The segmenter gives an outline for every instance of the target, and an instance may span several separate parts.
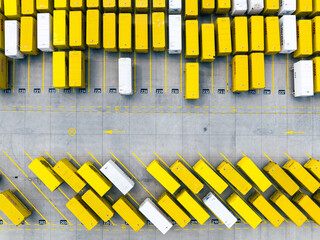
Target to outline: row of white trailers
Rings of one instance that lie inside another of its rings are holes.
[[[172,221],[163,210],[154,203],[150,198],[146,198],[143,202],[139,207],[139,210],[163,235],[173,227]],[[109,160],[100,170],[102,174],[104,174],[121,193],[125,195],[134,187],[135,183],[113,160]],[[203,199],[203,203],[214,213],[216,217],[222,221],[226,226],[226,227],[231,228],[237,221],[237,219],[231,212],[213,193],[209,192]]]

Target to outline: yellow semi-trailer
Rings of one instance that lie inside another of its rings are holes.
[[[54,4],[53,0],[36,0],[36,8],[38,12],[45,13],[51,13],[52,15],[53,9],[53,2]],[[10,1],[12,0],[8,0]],[[82,0],[78,0],[80,1]]]
[[[180,188],[180,184],[161,164],[158,160],[153,160],[149,165],[147,168],[147,170],[162,186],[172,194],[173,194]]]
[[[178,203],[168,192],[165,192],[159,197],[158,202],[159,206],[178,224],[181,228],[184,228],[191,220],[188,213],[181,207]]]
[[[54,171],[52,167],[49,162],[48,163],[44,157],[40,157],[35,159],[28,165],[28,166],[31,171],[44,183],[44,185],[48,187],[50,191],[54,191],[56,189],[63,183],[63,179],[56,173]]]
[[[8,58],[2,53],[0,53],[0,85],[0,89],[2,89],[4,90],[8,88]]]
[[[85,80],[85,71],[86,70],[85,61],[86,57],[83,51],[70,51],[69,54],[69,87],[80,88],[84,88],[86,87]]]
[[[319,190],[313,195],[313,199],[319,204],[320,204],[320,190]]]
[[[37,46],[37,21],[34,17],[30,16],[22,16],[20,22],[21,20],[20,37],[20,51],[25,54],[33,55],[37,55],[39,52]]]
[[[248,22],[249,40],[249,52],[264,52],[264,44],[265,46],[264,37],[264,17],[262,16],[251,16]]]
[[[148,29],[149,29],[148,24],[148,14],[135,14],[135,48],[136,52],[141,53],[147,53],[149,52],[149,48]]]
[[[98,9],[100,10],[102,6],[102,4],[101,0],[86,0],[86,5],[88,9]]]
[[[21,15],[20,0],[4,0],[4,15],[5,15],[7,19],[15,20],[19,20]]]
[[[152,37],[153,47],[153,51],[165,51],[166,47],[166,34],[165,17],[164,12],[153,12],[152,15]]]
[[[320,91],[320,57],[316,57],[312,59],[313,63],[313,75],[314,85],[313,83],[314,87],[314,93],[319,93]],[[319,180],[320,182],[320,179],[318,179]]]
[[[292,160],[287,161],[283,168],[284,169],[308,191],[312,193],[314,193],[320,187],[320,183],[304,168],[303,167],[300,163],[296,161],[291,159]]]
[[[5,17],[1,12],[0,15],[0,22],[1,26],[4,26],[0,28],[0,51],[4,51],[5,49],[4,40],[5,42],[5,29],[4,27],[6,18]]]
[[[81,50],[85,50],[86,46],[85,41],[85,17],[82,11],[70,11],[69,14],[69,46],[73,49]]]
[[[70,0],[54,0],[54,8],[56,9],[60,9],[69,11],[70,9]]]
[[[137,13],[148,13],[148,2],[150,1],[146,0],[136,0],[135,3],[135,9]]]
[[[290,177],[279,165],[273,162],[268,163],[263,169],[277,184],[278,186],[288,194],[291,196],[293,196],[299,189],[299,187]]]
[[[88,207],[83,201],[79,195],[76,195],[71,199],[67,202],[66,206],[72,213],[86,228],[89,231],[95,227],[98,223],[100,219],[99,218],[93,211],[93,210]]]
[[[312,12],[309,16],[309,17],[320,16],[320,0],[313,0],[313,3]]]
[[[119,13],[119,38],[118,43],[120,53],[121,52],[132,52],[132,15],[129,13]]]
[[[67,27],[68,19],[68,12],[65,10],[54,10],[53,13],[53,44],[56,48],[61,49],[69,49],[69,44],[68,25]]]
[[[279,18],[277,17],[270,16],[265,18],[265,54],[268,55],[274,55],[280,52],[281,48],[280,43],[280,33]]]
[[[312,19],[313,38],[313,50],[314,54],[319,54],[320,52],[320,16],[317,16]]]
[[[85,0],[70,0],[70,6],[71,10],[78,10],[85,11],[86,5]]]
[[[248,55],[235,55],[232,60],[232,91],[235,92],[241,92],[248,91],[249,89],[249,76]]]
[[[245,16],[238,16],[233,18],[231,25],[232,37],[233,43],[232,47],[233,51],[233,55],[245,53],[247,53],[249,44],[248,41],[248,24],[247,17]]]
[[[270,181],[268,179],[262,172],[254,163],[251,159],[247,157],[243,157],[237,164],[237,165],[250,179],[262,192],[264,192],[272,185]]]
[[[199,55],[199,35],[198,20],[186,20],[185,23],[185,58],[197,58]]]
[[[115,212],[111,205],[107,200],[106,198],[102,197],[101,197],[92,189],[90,189],[84,193],[81,197],[81,198],[97,215],[105,222],[109,221],[111,219]]]
[[[296,11],[293,13],[298,17],[305,17],[310,14],[312,13],[313,7],[313,0],[296,0]]]
[[[178,160],[173,164],[171,165],[170,169],[186,186],[188,188],[195,194],[197,194],[202,190],[204,186],[194,175],[180,160]]]
[[[77,172],[101,197],[107,193],[105,192],[108,192],[112,186],[111,182],[94,166],[92,162],[88,161],[80,167]]]
[[[0,206],[0,210],[12,221],[14,225],[18,226],[19,225],[24,221],[31,215],[31,211],[17,198],[11,190],[7,190],[1,193],[0,194],[0,202],[1,202]]]
[[[303,213],[283,194],[279,191],[277,191],[270,197],[270,201],[272,201],[287,217],[299,227],[306,221],[307,221],[307,219]]]
[[[217,171],[231,183],[235,188],[241,192],[241,194],[246,195],[252,187],[252,185],[240,174],[228,163],[225,161],[224,161],[217,167]]]
[[[120,12],[132,12],[132,0],[119,0],[118,3],[118,7]]]
[[[121,196],[112,206],[112,207],[120,216],[123,220],[127,222],[130,227],[136,232],[137,232],[145,225],[146,219],[127,199],[125,196]]]
[[[185,0],[185,13],[184,18],[187,19],[196,19],[198,16],[198,0]]]
[[[278,227],[283,223],[285,219],[260,193],[256,192],[254,194],[250,196],[248,200],[253,206],[257,208],[257,209],[262,215],[266,217],[266,218],[273,226],[277,228]]]
[[[201,40],[201,62],[210,62],[214,61],[215,57],[215,41],[214,24],[209,23],[207,24],[203,24],[202,23],[200,32],[201,32],[200,36]]]
[[[279,0],[264,0],[264,9],[262,13],[265,15],[272,15],[276,14],[279,9],[280,5],[279,4]]]
[[[215,9],[215,0],[201,0],[201,10],[200,10],[202,14],[213,14],[213,13]]]
[[[320,181],[320,161],[315,159],[310,158],[304,165],[305,168],[319,181]]]
[[[249,55],[249,89],[252,90],[261,89],[265,88],[265,68],[264,53],[260,52],[254,52]]]
[[[77,193],[78,193],[86,186],[86,182],[77,174],[77,170],[75,166],[67,159],[61,159],[60,161],[56,163],[56,164],[53,168],[54,172],[55,172]]]
[[[101,40],[101,14],[99,10],[97,9],[89,9],[91,10],[87,10],[86,23],[86,43],[88,47],[93,48],[101,48],[102,45]]]
[[[195,199],[186,189],[182,189],[177,195],[176,197],[178,201],[202,226],[210,217],[205,208],[196,200]]]
[[[59,52],[53,52],[53,56],[52,60],[53,66],[53,87],[58,88],[64,89],[69,88],[68,73],[68,64],[67,66],[68,58],[68,53],[63,51]]]
[[[199,63],[186,63],[185,68],[185,94],[184,96],[186,100],[191,100],[200,98],[199,97]]]
[[[216,0],[216,14],[226,14],[230,11],[231,7],[231,0]]]
[[[313,53],[312,24],[312,20],[304,19],[297,21],[297,50],[293,53],[293,57],[296,58],[304,58],[312,55]]]
[[[36,0],[21,0],[21,14],[23,15],[36,17],[37,13],[36,6]]]
[[[116,0],[103,0],[103,10],[106,12],[116,12],[117,8],[117,5]]]
[[[248,223],[254,230],[260,224],[262,220],[259,215],[256,214],[251,208],[238,194],[234,193],[232,193],[226,200],[229,205],[241,216],[246,223]]]
[[[117,50],[117,31],[116,27],[117,23],[116,14],[114,13],[104,13],[103,16],[103,47],[105,51],[110,52],[116,52]]]
[[[166,10],[166,0],[152,0],[152,10],[155,11],[160,11],[165,12]]]
[[[226,56],[232,53],[232,46],[231,35],[230,22],[230,18],[228,17],[220,17],[216,19],[215,26],[215,30],[216,38],[215,36],[216,42],[216,52],[217,56]]]

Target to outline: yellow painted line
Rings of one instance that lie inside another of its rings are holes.
[[[28,76],[28,82],[27,83],[28,87],[28,91],[29,93],[29,89],[30,75],[30,55],[28,55],[28,71],[27,69],[28,73],[27,72]]]
[[[81,166],[73,156],[68,152],[67,153],[73,161],[75,161],[78,166],[81,167]]]
[[[56,163],[56,162],[50,154],[46,151],[45,152],[51,160],[55,163]]]
[[[274,73],[274,55],[272,55],[272,77],[273,81],[272,79],[273,85],[273,94],[274,92],[275,87],[274,82],[275,78]]]
[[[274,161],[265,153],[263,153],[268,159],[271,163],[272,162]]]
[[[33,161],[33,157],[32,159],[31,157],[25,150],[24,153],[28,156],[31,161]]]
[[[154,153],[163,164],[168,168],[170,168],[160,157],[157,153],[154,152]]]
[[[45,52],[43,52],[43,67],[42,72],[43,70],[42,75],[42,92],[44,92],[44,86],[45,72]]]
[[[121,164],[123,168],[125,168],[126,171],[130,173],[133,178],[146,190],[150,195],[151,196],[156,200],[156,198],[148,191],[146,187],[144,187],[144,185],[134,176],[132,172],[130,172],[120,160],[111,152],[109,153]],[[133,154],[137,157],[134,153]]]
[[[0,218],[6,226],[7,225],[8,225],[6,221],[1,217]]]
[[[287,53],[287,93],[289,90],[289,56]]]
[[[226,57],[227,63],[227,94],[229,91],[229,57],[228,56]]]
[[[105,94],[106,86],[106,62],[105,55],[106,57],[106,52],[104,49],[103,60],[103,91]]]
[[[136,93],[136,50],[134,50],[134,93]]]
[[[14,94],[15,84],[15,59],[13,59],[13,77],[12,75],[13,81],[13,92]]]
[[[305,154],[311,159],[312,158],[311,155],[310,155],[306,152]]]
[[[184,159],[179,153],[176,153],[185,163],[188,167],[192,169],[192,168]]]
[[[138,158],[136,154],[132,152],[132,153],[140,162],[146,169],[148,167],[139,159],[141,158]]]
[[[165,94],[167,91],[167,50],[165,50]]]
[[[139,207],[139,203],[134,199],[130,193],[128,193],[128,195]]]
[[[88,92],[90,92],[90,48],[88,48]]]
[[[70,199],[60,188],[59,186],[58,190],[68,199],[69,202],[70,200]]]
[[[285,151],[284,153],[291,161],[292,159]]]
[[[180,92],[182,92],[183,78],[183,68],[182,57],[182,53],[179,55],[181,56],[180,59]]]
[[[102,167],[103,165],[89,152],[88,152],[89,155]]]
[[[149,82],[150,94],[151,92],[152,80],[152,39],[151,41],[152,37],[151,35],[152,29],[152,9],[150,6],[149,17],[149,46],[150,50],[149,55],[149,64],[150,68],[149,73],[150,77]]]

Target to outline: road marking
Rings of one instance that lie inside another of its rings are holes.
[[[291,135],[294,134],[304,134],[307,132],[299,132],[289,131],[284,133],[289,134]]]
[[[27,90],[29,93],[29,89],[30,75],[30,55],[28,55],[28,83],[27,81],[28,86],[28,90]]]
[[[134,50],[134,93],[136,93],[136,50]]]
[[[112,134],[115,133],[125,133],[125,131],[120,131],[106,130],[108,131],[104,131],[104,133]]]
[[[51,160],[55,163],[56,163],[56,162],[50,154],[46,151],[45,152]]]
[[[12,79],[13,77],[13,84],[12,82],[13,86],[13,92],[14,94],[15,84],[15,59],[13,59],[13,74]]]
[[[152,36],[151,37],[152,27],[152,19],[151,21],[152,15],[152,9],[150,5],[149,18],[149,46],[150,50],[149,57],[149,64],[150,68],[149,73],[150,77],[149,82],[150,94],[152,91],[151,87],[152,85],[152,40],[151,42]]]
[[[289,54],[287,54],[287,92],[289,92]]]
[[[89,155],[102,167],[103,165],[89,152],[88,152]]]
[[[182,92],[183,78],[183,68],[182,57],[182,53],[179,55],[181,56],[180,59],[180,92]]]
[[[154,152],[154,153],[163,164],[168,168],[170,168],[160,157],[157,153]]]
[[[292,159],[285,151],[284,153],[291,161]]]
[[[74,162],[80,167],[81,167],[81,166],[73,156],[68,152],[67,153]]]
[[[311,155],[310,155],[306,152],[305,154],[311,159],[312,159]]]
[[[45,72],[45,52],[43,52],[43,67],[42,71],[43,69],[42,76],[42,92],[44,92],[44,86]]]
[[[183,159],[185,158],[181,158],[183,157],[178,153],[176,151],[176,153],[185,163],[188,167],[192,169],[192,167]]]
[[[127,193],[128,196],[139,206],[140,206],[138,202],[134,199],[130,193]]]
[[[106,86],[106,52],[104,49],[103,60],[103,91],[105,94]]]
[[[230,57],[226,56],[227,64],[227,94],[229,91],[229,58]]]
[[[274,80],[275,80],[274,73],[274,55],[272,55],[272,77],[273,81],[272,79],[273,83],[273,94],[274,92],[275,87],[274,84],[275,83]]]
[[[88,92],[90,92],[90,48],[88,48]]]
[[[132,152],[132,153],[139,161],[146,169],[148,167],[141,161],[139,157],[138,158],[136,154]]]
[[[68,199],[69,202],[70,200],[70,199],[60,188],[59,186],[58,190]]]
[[[165,50],[165,93],[167,93],[167,50]]]

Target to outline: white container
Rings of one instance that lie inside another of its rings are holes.
[[[289,15],[293,14],[296,10],[296,0],[280,0],[279,4],[279,8],[278,15],[280,16],[285,15]]]
[[[169,0],[168,12],[171,14],[177,13],[181,13],[181,4],[182,6],[181,0]]]
[[[163,234],[164,234],[170,230],[172,226],[173,226],[170,218],[166,216],[164,212],[159,208],[148,198],[146,198],[143,203],[139,206],[139,210],[155,227]]]
[[[134,182],[130,177],[125,174],[113,160],[109,160],[100,170],[112,183],[114,185],[118,188],[123,195],[125,195],[133,188],[135,183]]]
[[[313,74],[313,61],[311,60],[302,60],[300,61],[295,63],[294,66],[294,96],[297,97],[301,97],[312,96],[314,95]]]
[[[232,0],[231,11],[231,15],[233,16],[237,16],[244,15],[246,12],[248,8],[247,4],[247,0]]]
[[[133,93],[133,87],[132,68],[132,62],[131,58],[120,58],[118,62],[118,67],[119,93],[123,95],[132,95]]]
[[[295,51],[297,50],[297,30],[296,16],[294,15],[285,15],[280,18],[279,22],[280,28],[280,39],[281,49],[280,53],[283,54],[290,54]]]
[[[52,17],[50,13],[38,13],[37,16],[37,48],[42,51],[47,52],[52,52],[54,51],[53,40],[53,32]]]
[[[169,44],[168,53],[171,54],[181,54],[182,48],[182,30],[181,19],[181,15],[170,15],[168,16],[169,30]]]
[[[203,198],[203,202],[228,228],[230,228],[236,223],[237,219],[215,196],[213,193],[209,192],[206,197]]]
[[[247,14],[250,15],[256,15],[261,13],[264,9],[264,0],[249,0],[247,1],[248,5],[248,9]]]
[[[17,59],[22,59],[24,58],[24,54],[20,52],[20,24],[21,23],[16,20],[5,20],[5,55],[10,58]]]

